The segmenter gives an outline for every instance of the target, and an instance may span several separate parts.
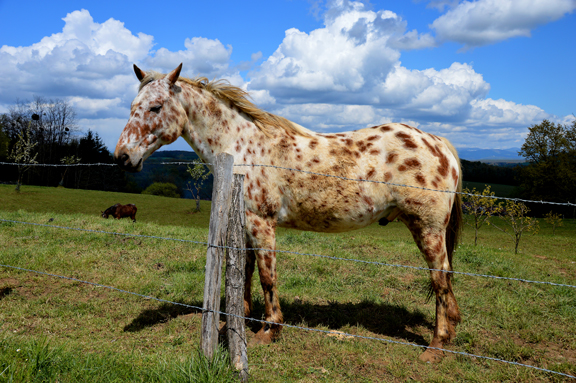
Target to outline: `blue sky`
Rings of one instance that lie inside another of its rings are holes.
[[[317,132],[334,132],[356,129],[386,122],[404,122],[449,138],[459,148],[520,148],[530,126],[546,119],[570,124],[576,111],[576,76],[573,69],[576,56],[576,0],[493,0],[459,1],[455,0],[375,1],[366,2],[297,0],[185,2],[157,6],[158,2],[86,1],[0,1],[0,65],[4,74],[0,86],[0,113],[7,112],[16,99],[30,100],[35,96],[66,98],[76,108],[80,130],[94,129],[112,149],[129,115],[129,104],[135,96],[138,83],[132,71],[132,62],[143,68],[167,72],[184,62],[183,75],[225,78],[249,91],[256,103],[264,109],[286,117]],[[166,149],[189,149],[182,139]]]

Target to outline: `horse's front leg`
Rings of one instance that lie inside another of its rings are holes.
[[[265,219],[252,215],[247,215],[247,226],[249,239],[255,248],[265,249],[254,251],[259,272],[260,280],[262,286],[265,306],[265,321],[279,324],[273,324],[265,323],[256,335],[252,343],[259,344],[269,344],[279,336],[281,328],[280,324],[283,323],[283,316],[280,307],[277,285],[276,260],[276,253],[266,249],[275,250],[275,221],[271,219]]]

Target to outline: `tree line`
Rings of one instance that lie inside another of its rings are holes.
[[[77,124],[76,114],[69,102],[61,99],[46,99],[42,97],[35,97],[33,101],[18,101],[10,107],[8,113],[0,115],[0,162],[19,162],[15,156],[24,150],[23,145],[28,147],[33,154],[29,157],[39,164],[106,163],[113,163],[112,155],[106,147],[98,134],[89,130],[82,135]],[[23,175],[21,166],[3,165],[0,172],[0,182],[14,182],[45,186],[56,186],[60,185],[71,188],[113,191],[130,191],[130,185],[123,172],[116,167],[107,166],[97,167],[51,167],[29,166]]]

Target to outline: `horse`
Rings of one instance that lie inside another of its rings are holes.
[[[136,221],[135,216],[137,211],[137,207],[133,204],[122,205],[118,203],[101,212],[102,217],[107,219],[111,215],[116,219],[124,218],[129,216],[135,223]]]
[[[452,258],[462,226],[461,192],[462,186],[460,161],[456,151],[448,140],[405,124],[389,123],[349,132],[323,134],[312,131],[282,117],[264,111],[250,101],[248,93],[224,80],[209,81],[206,77],[180,78],[182,64],[166,75],[151,71],[146,72],[134,65],[134,71],[140,83],[138,93],[131,104],[129,119],[119,138],[114,154],[115,162],[125,171],[136,172],[142,169],[144,160],[161,146],[171,144],[181,135],[205,163],[213,163],[219,153],[232,154],[235,164],[270,166],[242,166],[236,171],[245,174],[244,195],[246,210],[246,235],[248,247],[260,249],[247,252],[244,305],[246,318],[252,312],[251,281],[256,261],[265,302],[265,320],[275,324],[264,324],[250,343],[270,343],[278,338],[283,320],[277,286],[275,228],[279,226],[310,231],[338,233],[362,228],[378,221],[385,223],[397,218],[407,226],[430,269],[430,288],[436,299],[436,319],[432,341],[419,358],[427,362],[439,361],[443,355],[441,348],[455,336],[455,329],[461,318],[451,282]],[[377,182],[361,182],[345,179],[354,179]],[[280,165],[294,170],[279,169]]]

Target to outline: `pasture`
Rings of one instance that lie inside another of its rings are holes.
[[[195,310],[82,283],[3,267],[0,272],[0,382],[19,381],[166,382],[194,381],[193,374],[203,374],[218,382],[233,379],[225,361],[209,367],[199,355],[201,313]],[[333,260],[298,254],[277,254],[280,299],[286,324],[425,345],[430,342],[435,315],[433,302],[426,303],[427,271]],[[204,245],[0,222],[0,263],[85,280],[141,294],[201,307],[206,249]],[[269,346],[257,346],[247,349],[252,382],[356,382],[561,381],[569,379],[510,364],[449,354],[438,364],[424,364],[418,360],[421,348],[363,339],[285,328],[280,340]],[[464,319],[457,329],[457,337],[447,349],[513,361],[576,375],[576,289],[460,275],[454,275],[453,286]],[[201,213],[190,214],[195,201],[142,195],[24,186],[20,194],[13,193],[13,186],[0,185],[0,218],[101,231],[157,236],[204,242],[207,238],[210,206],[203,201]],[[473,231],[465,227],[462,243],[454,255],[454,270],[576,285],[576,222],[566,220],[553,237],[551,228],[542,220],[539,234],[522,238],[519,254],[514,255],[512,239],[490,226],[480,229],[478,247],[473,247]],[[402,265],[425,267],[425,263],[405,226],[394,221],[385,227],[374,225],[358,231],[335,235],[278,229],[278,249]],[[116,203],[134,203],[138,208],[137,222],[100,218],[100,211]],[[264,316],[263,300],[256,275],[253,289],[256,319]],[[248,338],[255,334],[247,328]]]

